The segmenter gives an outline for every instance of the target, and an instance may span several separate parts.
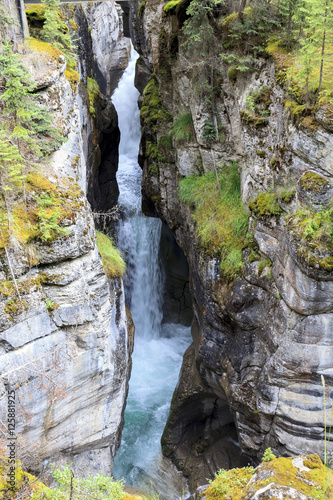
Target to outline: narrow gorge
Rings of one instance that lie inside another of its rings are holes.
[[[126,495],[166,498],[285,499],[333,499],[333,480],[303,475],[332,465],[330,437],[333,420],[333,224],[332,220],[333,172],[333,115],[329,58],[319,86],[312,83],[317,70],[300,73],[304,60],[297,50],[307,45],[297,37],[299,23],[314,43],[313,32],[303,19],[314,14],[306,0],[301,23],[297,15],[298,2],[255,0],[142,0],[31,4],[10,0],[0,0],[0,168],[0,432],[0,473],[4,475],[9,431],[8,394],[15,393],[16,456],[23,468],[54,488],[54,468],[69,464],[75,479],[100,473],[131,486]],[[7,90],[12,68],[6,59],[10,51],[17,55],[31,77],[28,91],[37,104],[52,113],[52,122],[63,138],[53,146],[52,132],[44,131],[45,155],[39,141],[16,138],[14,126],[10,133]],[[233,486],[208,486],[220,469],[246,471],[250,475]],[[71,38],[72,48],[46,39],[49,9],[59,17],[60,33]],[[11,146],[21,155],[20,173],[6,173],[15,156],[5,156]],[[286,480],[265,464],[279,463],[283,456]],[[101,498],[90,492],[85,498]]]

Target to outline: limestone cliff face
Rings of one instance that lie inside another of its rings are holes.
[[[180,203],[177,195],[179,178],[210,171],[217,165],[236,161],[242,166],[242,190],[244,203],[259,192],[281,185],[295,185],[296,193],[282,208],[291,214],[297,204],[323,206],[330,197],[331,187],[333,139],[330,114],[320,113],[316,118],[316,127],[308,127],[294,124],[284,104],[285,91],[276,78],[276,71],[272,60],[258,61],[255,73],[231,80],[220,59],[215,77],[217,118],[223,126],[223,136],[210,147],[202,139],[202,131],[208,115],[203,101],[198,95],[198,74],[194,62],[186,59],[179,30],[181,15],[167,15],[162,11],[163,3],[158,0],[147,0],[142,21],[136,17],[139,32],[135,38],[147,70],[152,65],[156,74],[160,102],[173,118],[183,112],[192,114],[195,133],[192,143],[184,145],[174,144],[164,155],[164,162],[151,156],[152,147],[167,130],[165,123],[144,121],[144,132],[141,145],[141,162],[144,173],[143,190],[145,212],[159,215],[174,232],[189,261],[191,294],[193,298],[194,320],[192,326],[193,344],[185,354],[179,383],[174,394],[169,418],[162,440],[163,449],[190,478],[193,487],[200,482],[200,469],[209,477],[218,468],[232,463],[225,441],[229,426],[235,423],[241,449],[252,457],[260,457],[269,445],[279,455],[314,452],[324,457],[324,420],[322,374],[329,388],[332,382],[333,328],[332,273],[317,262],[311,264],[299,256],[294,236],[281,215],[250,220],[259,256],[249,260],[249,250],[244,250],[245,265],[242,276],[230,283],[221,275],[219,258],[206,256],[201,251],[190,209]],[[268,90],[269,98],[266,102],[268,119],[257,122],[246,119],[246,101],[248,96],[259,95],[263,88]],[[326,187],[318,196],[309,188],[303,189],[304,174],[309,171],[318,174]],[[258,269],[259,261],[269,257],[272,268]],[[149,55],[141,40],[144,36],[150,50]]]
[[[38,89],[38,99],[54,111],[55,123],[62,129],[67,141],[51,157],[50,162],[40,165],[43,176],[48,178],[57,191],[68,214],[62,222],[68,233],[48,243],[36,241],[23,248],[17,239],[12,238],[8,247],[9,261],[3,253],[0,264],[0,277],[2,284],[0,299],[0,421],[5,425],[7,418],[7,391],[14,390],[16,403],[16,435],[20,436],[17,456],[29,470],[39,471],[53,462],[72,461],[77,473],[85,476],[93,472],[111,473],[114,456],[119,445],[130,370],[130,357],[133,344],[133,325],[128,323],[125,307],[122,279],[107,280],[96,245],[94,221],[91,208],[87,200],[87,181],[102,162],[91,153],[110,130],[117,127],[115,112],[102,97],[96,104],[96,121],[89,112],[88,95],[84,88],[85,78],[82,72],[82,85],[77,81],[75,74],[65,72],[66,64],[62,55],[52,57],[42,50],[38,52],[27,51],[24,61],[34,78]],[[9,260],[15,274],[20,296],[16,292],[12,283]],[[81,67],[88,68],[86,76],[92,76],[89,72],[89,61],[81,57]]]
[[[83,8],[89,25],[93,48],[96,76],[102,92],[108,95],[112,94],[116,87],[123,72],[127,66],[130,47],[130,39],[124,37],[124,30],[121,7],[113,1],[105,2],[98,2],[84,3]]]

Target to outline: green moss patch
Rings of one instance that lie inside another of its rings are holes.
[[[316,194],[320,193],[323,189],[325,189],[329,186],[329,182],[324,178],[320,175],[319,175],[314,172],[308,172],[302,176],[299,182],[301,188],[305,189],[305,190],[314,192]]]
[[[233,279],[240,274],[243,267],[242,250],[247,246],[248,214],[242,202],[240,188],[240,176],[237,164],[230,166],[224,166],[219,176],[219,181],[221,188],[221,195],[219,192],[215,173],[208,173],[202,176],[193,176],[180,180],[180,200],[189,204],[193,209],[193,217],[196,222],[196,228],[202,248],[211,255],[219,255],[221,259],[221,270],[228,279]]]
[[[97,246],[102,259],[103,267],[108,278],[110,279],[123,276],[126,266],[124,261],[119,250],[115,247],[111,239],[105,234],[99,231],[96,231]]]
[[[162,122],[167,123],[171,121],[171,117],[167,110],[163,106],[159,96],[159,90],[158,83],[154,75],[153,75],[150,80],[145,89],[143,93],[143,101],[142,106],[140,112],[140,116],[142,124],[152,129],[153,132],[156,132],[156,128],[158,123]]]
[[[261,218],[274,215],[280,215],[283,211],[278,203],[278,198],[277,194],[273,193],[260,193],[254,200],[249,203],[249,208],[257,217]]]
[[[164,12],[169,13],[173,13],[178,5],[184,0],[171,0],[173,1],[169,1],[164,7]]]
[[[204,493],[208,500],[240,500],[251,497],[262,488],[272,483],[278,487],[289,487],[306,496],[317,500],[332,499],[333,491],[333,473],[323,465],[317,454],[298,458],[308,470],[302,470],[303,467],[298,468],[292,458],[283,458],[273,459],[258,466],[255,470],[251,467],[240,469],[222,470],[217,473],[209,488]]]
[[[299,208],[294,214],[290,215],[287,221],[288,228],[292,237],[296,242],[297,253],[310,267],[319,268],[329,271],[333,271],[333,207],[326,210],[316,210],[308,208]]]
[[[44,498],[46,499],[50,497],[51,490],[42,483],[38,481],[36,477],[22,470],[20,461],[16,459],[15,466],[15,483],[14,492],[12,493],[8,491],[7,475],[9,472],[9,468],[8,459],[3,452],[0,451],[0,499],[18,498],[22,498],[38,500]]]
[[[27,40],[26,38],[26,43],[29,48],[35,52],[44,54],[52,59],[53,59],[58,62],[59,60],[60,55],[65,55],[61,51],[52,45],[48,43],[38,40],[34,38],[28,38]]]
[[[211,482],[211,486],[206,490],[205,495],[207,500],[218,500],[222,499],[239,500],[244,498],[243,493],[245,487],[255,472],[253,467],[246,467],[246,468],[226,470],[222,469],[215,476],[215,480]]]
[[[87,80],[87,85],[86,89],[88,93],[89,99],[89,111],[92,116],[95,117],[95,105],[94,107],[95,102],[99,96],[100,95],[100,91],[99,86],[96,80],[93,79],[88,77]]]

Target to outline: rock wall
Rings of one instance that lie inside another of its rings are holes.
[[[130,372],[134,330],[130,315],[126,313],[122,279],[107,280],[96,245],[93,215],[87,199],[87,181],[93,174],[92,169],[101,164],[90,153],[100,145],[98,141],[117,125],[112,106],[101,97],[96,106],[97,118],[95,122],[89,111],[88,95],[84,87],[87,76],[92,76],[89,50],[80,54],[80,62],[82,82],[77,81],[75,74],[65,72],[66,64],[63,56],[51,55],[42,48],[25,50],[24,62],[34,77],[38,89],[38,100],[54,111],[54,120],[68,140],[51,157],[50,161],[40,165],[40,170],[56,187],[69,214],[63,224],[69,233],[48,243],[35,241],[24,248],[16,238],[11,238],[8,250],[9,260],[2,252],[0,266],[2,286],[0,297],[0,411],[1,431],[6,434],[7,408],[7,392],[14,389],[16,405],[16,433],[18,440],[17,456],[28,469],[39,472],[53,462],[72,462],[76,473],[85,476],[90,473],[103,472],[111,475],[114,456],[119,446]],[[11,287],[10,260],[20,292],[20,298]],[[80,47],[89,46],[88,34],[81,31]],[[83,16],[78,6],[76,16]]]
[[[91,2],[83,3],[82,5],[89,24],[92,41],[95,66],[96,77],[102,92],[107,95],[111,95],[117,86],[123,72],[127,66],[130,48],[130,39],[124,37],[124,28],[121,7],[112,0],[108,2]]]
[[[162,440],[163,450],[189,478],[192,491],[203,479],[200,469],[211,478],[217,468],[229,466],[237,459],[229,451],[223,440],[229,433],[228,427],[236,426],[238,441],[243,452],[257,460],[269,445],[279,455],[315,452],[324,458],[325,416],[321,375],[325,376],[327,396],[332,388],[333,323],[332,274],[319,263],[310,265],[298,255],[296,241],[283,216],[273,216],[250,220],[258,256],[249,260],[250,249],[244,250],[245,265],[243,275],[230,283],[222,276],[219,258],[206,256],[201,250],[190,208],[180,203],[177,195],[179,179],[185,176],[212,171],[215,165],[237,161],[242,168],[242,190],[244,203],[259,192],[279,186],[295,186],[296,194],[282,207],[291,214],[298,203],[309,203],[318,207],[324,198],[316,202],[312,189],[302,193],[302,180],[305,173],[310,171],[320,175],[330,194],[332,141],[330,112],[317,113],[315,128],[295,124],[284,104],[285,90],[276,78],[277,71],[272,59],[258,60],[255,73],[230,79],[220,58],[216,59],[217,70],[215,75],[217,119],[223,126],[223,137],[210,147],[202,139],[203,126],[209,115],[197,90],[199,72],[182,47],[179,29],[184,15],[184,9],[170,15],[163,13],[163,1],[147,0],[142,20],[135,12],[138,2],[133,5],[137,49],[142,55],[140,74],[146,74],[152,66],[156,76],[160,104],[174,117],[183,112],[190,112],[193,119],[194,137],[190,144],[181,145],[174,142],[162,161],[152,156],[150,143],[155,144],[169,131],[164,122],[144,120],[140,159],[144,172],[143,189],[145,210],[162,218],[173,231],[189,262],[190,282],[194,313],[192,328],[193,344],[185,355],[179,383],[174,394],[169,418]],[[268,114],[269,118],[259,123],[246,119],[246,100],[249,95],[258,95],[263,88],[269,89]],[[266,258],[271,260],[271,268],[259,269],[259,262]],[[328,400],[326,412],[327,423],[331,416],[332,399]]]
[[[29,36],[29,30],[27,20],[25,15],[24,2],[23,0],[1,0],[0,5],[0,9],[4,11],[5,16],[2,21],[2,25],[0,29],[0,32],[4,31],[7,37],[12,40],[16,43],[17,39],[21,39],[25,37]],[[8,15],[11,19],[7,17]],[[14,23],[11,21],[14,20]]]

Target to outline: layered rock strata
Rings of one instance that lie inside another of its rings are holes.
[[[124,293],[121,279],[107,280],[96,245],[93,215],[87,199],[87,182],[94,164],[91,151],[98,146],[98,138],[112,127],[116,128],[116,116],[111,121],[103,110],[103,98],[96,104],[97,120],[102,126],[98,129],[89,111],[88,95],[84,88],[85,78],[82,73],[83,86],[70,71],[65,73],[66,65],[63,55],[50,55],[41,48],[36,54],[32,48],[24,57],[24,61],[35,80],[39,101],[54,111],[54,121],[62,130],[67,140],[51,157],[50,162],[41,164],[40,171],[52,184],[61,197],[63,207],[69,215],[61,222],[67,234],[47,243],[36,240],[25,246],[12,236],[8,246],[8,257],[3,253],[1,257],[0,274],[2,283],[0,299],[0,407],[1,431],[6,433],[8,391],[14,391],[16,404],[16,436],[20,438],[18,442],[17,456],[28,469],[39,472],[53,462],[71,461],[76,472],[84,476],[95,471],[111,474],[114,456],[119,445],[130,370],[130,356],[133,346],[133,324],[125,309]],[[20,296],[15,291],[10,266],[14,272]],[[81,58],[81,67],[89,68],[89,62]],[[105,103],[104,109],[113,106]]]
[[[285,217],[278,215],[264,216],[251,220],[250,228],[254,235],[256,257],[249,258],[250,248],[243,252],[245,266],[241,276],[229,283],[221,273],[219,256],[210,257],[202,252],[190,208],[178,200],[179,178],[212,171],[214,166],[237,161],[242,169],[241,180],[244,203],[259,192],[280,186],[287,188],[294,187],[294,194],[280,204],[281,212],[293,213],[296,206],[324,207],[330,197],[332,169],[330,159],[333,152],[330,111],[317,113],[315,127],[295,123],[284,103],[287,94],[276,78],[276,69],[273,60],[257,60],[255,73],[230,79],[220,58],[216,57],[214,78],[217,120],[223,127],[221,138],[210,146],[203,139],[203,129],[209,114],[198,90],[199,69],[188,57],[182,44],[180,29],[184,16],[184,9],[168,15],[162,12],[164,3],[158,0],[147,0],[142,21],[137,14],[135,20],[138,30],[135,39],[147,72],[153,66],[155,77],[153,92],[157,88],[159,103],[173,118],[182,113],[191,113],[194,131],[192,143],[181,144],[174,141],[162,160],[152,153],[152,144],[158,145],[161,138],[170,132],[166,120],[154,120],[145,108],[143,115],[143,134],[140,159],[144,172],[143,189],[145,210],[162,218],[175,233],[177,241],[188,259],[194,314],[192,328],[193,344],[185,355],[179,383],[174,394],[169,418],[162,440],[163,449],[189,477],[192,490],[200,481],[200,463],[206,463],[211,477],[218,467],[228,466],[225,444],[214,445],[228,433],[228,426],[236,425],[238,441],[243,452],[257,460],[269,445],[279,455],[316,452],[324,459],[325,425],[330,419],[332,402],[329,396],[332,382],[333,328],[332,274],[329,267],[322,266],[320,258],[310,265],[297,251],[299,244]],[[258,96],[263,88],[269,90],[263,105],[267,107],[266,120],[247,120],[246,105],[248,96]],[[308,172],[320,178],[315,188],[303,181]],[[322,375],[326,383],[326,414],[323,402]]]

